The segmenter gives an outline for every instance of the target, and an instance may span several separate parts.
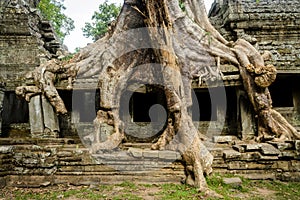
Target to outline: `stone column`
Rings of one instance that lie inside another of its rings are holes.
[[[255,125],[253,117],[253,109],[251,109],[251,104],[243,94],[240,94],[239,97],[238,101],[239,105],[239,115],[238,119],[240,119],[241,136],[242,140],[248,140],[253,139],[255,135],[255,131],[254,129]]]
[[[0,136],[2,132],[2,115],[3,107],[4,93],[5,95],[4,90],[5,90],[3,86],[2,85],[1,83],[0,88]]]
[[[44,132],[46,137],[58,137],[58,134],[60,130],[59,128],[59,124],[57,116],[54,111],[53,107],[52,106],[44,96],[42,96],[42,106],[43,112],[44,126],[45,128]]]
[[[29,106],[29,119],[30,123],[31,135],[34,138],[54,138],[58,137],[59,129],[59,124],[58,119],[55,113],[53,108],[46,98],[44,96],[40,95],[36,95],[30,99]]]
[[[30,99],[29,106],[29,119],[30,123],[31,135],[33,138],[38,138],[42,136],[44,132],[44,122],[42,106],[41,99],[41,95],[36,95]]]

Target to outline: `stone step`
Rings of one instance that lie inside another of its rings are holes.
[[[75,144],[75,143],[74,139],[68,138],[0,138],[0,145],[44,145],[53,144],[58,145],[71,144]]]
[[[130,142],[121,144],[121,147],[119,147],[125,150],[127,150],[132,147],[134,148],[147,149],[151,149],[151,145],[154,143],[128,143]]]

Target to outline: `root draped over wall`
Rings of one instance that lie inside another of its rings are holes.
[[[202,143],[203,137],[194,126],[191,117],[188,112],[188,108],[192,105],[191,90],[191,84],[193,77],[199,76],[198,72],[205,68],[214,69],[217,73],[209,73],[216,79],[220,79],[221,75],[217,68],[219,64],[231,63],[239,67],[245,89],[254,108],[258,115],[259,121],[259,140],[274,139],[284,140],[285,139],[300,138],[296,130],[278,113],[272,109],[270,96],[267,88],[275,79],[277,70],[272,66],[265,66],[263,58],[251,44],[241,39],[234,43],[226,41],[210,23],[206,14],[203,0],[184,0],[186,12],[181,11],[178,0],[126,0],[113,30],[97,41],[81,50],[73,59],[66,63],[49,61],[54,63],[54,67],[37,71],[34,75],[47,78],[46,84],[36,84],[32,94],[41,93],[46,96],[58,113],[64,114],[63,106],[57,101],[59,96],[53,84],[54,78],[59,72],[63,72],[61,76],[71,82],[73,78],[81,79],[99,76],[100,95],[99,110],[94,121],[95,127],[95,135],[99,134],[101,124],[106,124],[113,127],[113,133],[104,142],[96,141],[92,144],[92,153],[102,149],[113,149],[119,146],[124,138],[124,127],[119,115],[121,93],[128,87],[128,83],[144,83],[145,79],[154,80],[159,74],[163,84],[167,103],[167,124],[162,134],[156,143],[152,145],[152,149],[168,149],[180,152],[186,165],[187,178],[186,182],[198,188],[202,191],[209,191],[204,176],[211,173],[213,157]],[[158,71],[153,70],[145,71],[146,75],[135,71],[138,66],[156,62],[161,66]],[[24,86],[17,89],[17,93],[24,96],[31,86]],[[44,76],[47,72],[50,76]],[[53,71],[52,68],[60,70]]]

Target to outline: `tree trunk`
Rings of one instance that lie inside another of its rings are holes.
[[[203,174],[211,174],[213,157],[202,143],[203,137],[194,126],[191,117],[188,112],[188,108],[192,106],[191,89],[192,78],[211,80],[221,80],[221,73],[218,69],[219,64],[231,63],[239,67],[244,86],[249,95],[249,99],[258,115],[260,128],[260,138],[266,138],[265,135],[273,135],[280,138],[299,138],[297,131],[278,113],[272,109],[270,96],[267,88],[274,80],[276,76],[276,70],[271,66],[264,66],[263,58],[247,41],[239,40],[234,44],[225,40],[214,28],[209,22],[206,13],[203,0],[185,0],[186,13],[180,9],[178,0],[126,0],[115,26],[106,36],[82,49],[79,54],[69,62],[63,65],[66,69],[64,78],[74,77],[74,71],[78,73],[76,79],[89,78],[99,75],[100,100],[99,104],[100,108],[94,121],[95,127],[94,139],[99,137],[102,125],[114,129],[113,133],[104,141],[94,140],[91,148],[93,153],[101,149],[112,149],[118,147],[124,138],[124,124],[121,120],[119,115],[121,95],[130,84],[161,83],[165,92],[167,107],[167,123],[165,129],[156,143],[152,145],[152,149],[167,149],[179,151],[186,163],[187,178],[186,182],[193,185],[203,191],[209,191]],[[65,113],[57,100],[57,96],[47,95],[47,89],[45,94],[58,112]],[[37,93],[45,90],[38,85]],[[23,90],[19,88],[18,92],[22,95]],[[53,78],[48,79],[53,82]]]

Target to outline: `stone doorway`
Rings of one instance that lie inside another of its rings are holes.
[[[120,119],[124,122],[125,130],[127,141],[132,142],[151,142],[157,138],[162,132],[166,124],[167,118],[166,99],[164,91],[160,86],[154,85],[145,85],[133,91],[127,90],[122,94],[120,104]]]

